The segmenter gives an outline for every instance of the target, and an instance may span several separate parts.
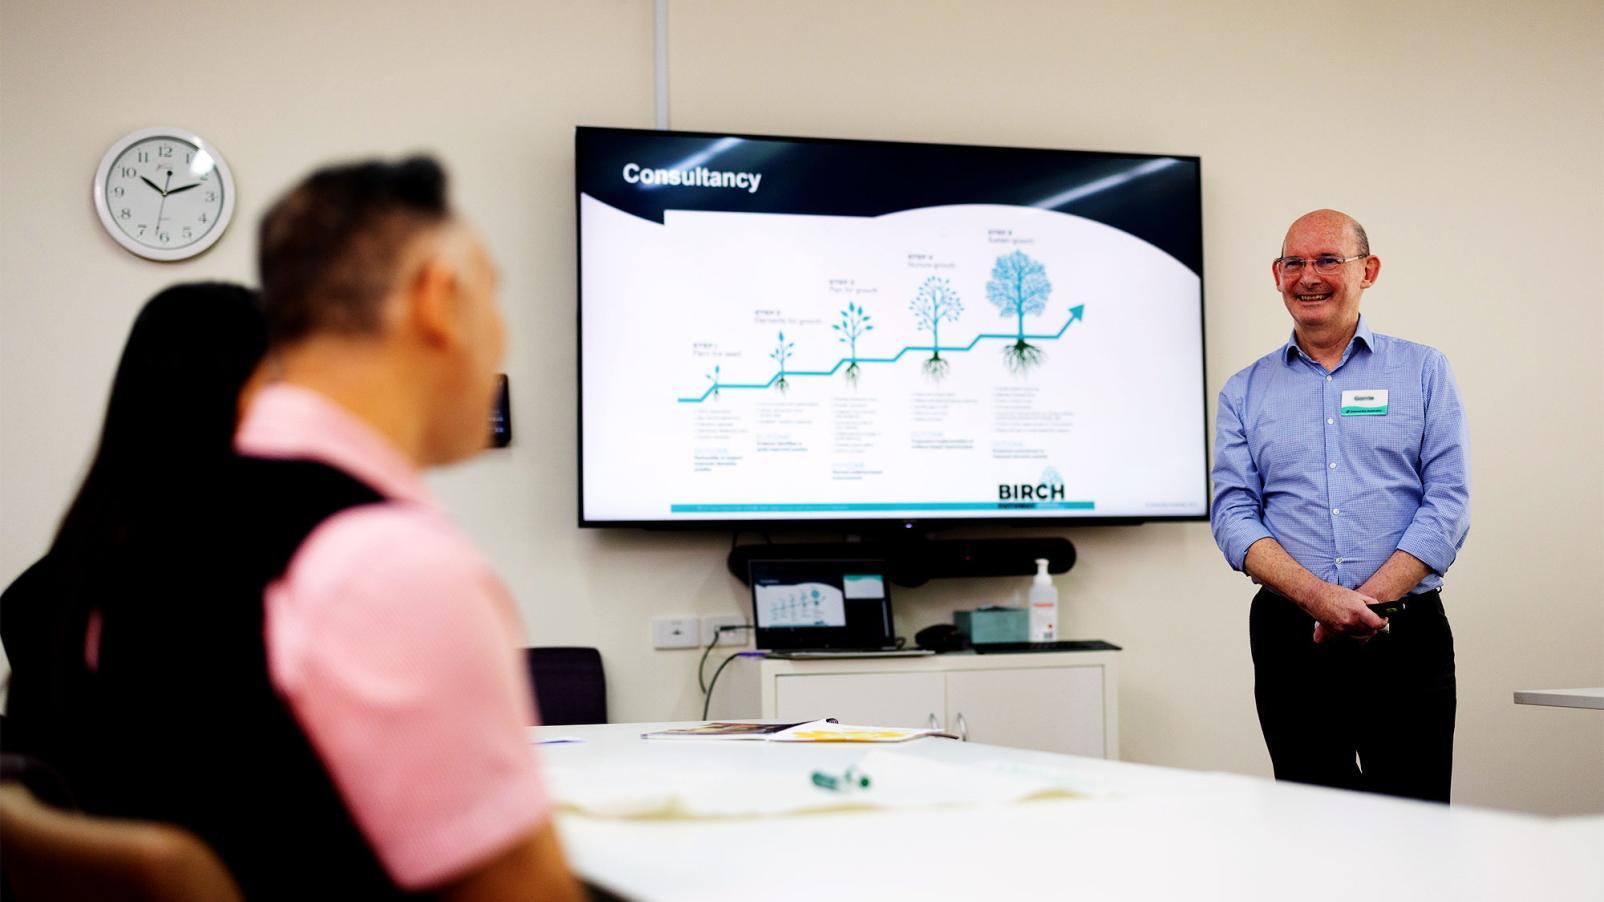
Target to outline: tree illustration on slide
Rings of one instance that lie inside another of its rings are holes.
[[[860,372],[856,356],[856,341],[860,336],[874,328],[870,321],[871,317],[864,312],[864,308],[849,302],[848,309],[841,311],[842,319],[841,323],[832,325],[832,329],[838,332],[838,342],[849,343],[849,364],[845,372],[845,376],[848,383],[855,386]]]
[[[775,386],[780,392],[785,392],[789,386],[785,376],[785,366],[794,348],[794,342],[787,342],[782,331],[778,335],[779,340],[775,350],[768,355],[779,364],[779,376]]]
[[[932,332],[931,357],[923,363],[924,372],[932,379],[939,380],[946,374],[950,364],[939,355],[939,324],[943,321],[956,321],[962,312],[962,304],[955,289],[947,279],[931,275],[921,285],[910,307],[921,330],[928,329]]]
[[[706,377],[712,382],[711,391],[711,397],[717,401],[720,393],[720,365],[715,365],[713,372]]]
[[[1001,316],[1015,316],[1017,324],[1017,340],[1004,349],[1005,359],[1010,369],[1017,373],[1021,373],[1040,363],[1043,356],[1042,351],[1026,341],[1024,335],[1024,316],[1029,315],[1040,315],[1053,288],[1042,264],[1024,253],[1016,250],[1012,253],[998,257],[986,287],[988,300],[1000,309]]]

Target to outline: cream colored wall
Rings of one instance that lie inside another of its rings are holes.
[[[1377,329],[1438,345],[1454,362],[1469,408],[1474,454],[1474,530],[1447,587],[1460,661],[1457,801],[1544,812],[1604,812],[1604,716],[1511,705],[1513,688],[1604,684],[1604,470],[1604,300],[1595,273],[1604,245],[1604,11],[1596,2],[1355,4],[976,2],[672,2],[670,16],[671,109],[675,128],[1201,154],[1204,165],[1209,402],[1228,374],[1282,342],[1288,327],[1266,271],[1287,221],[1313,206],[1338,206],[1363,218],[1386,268],[1364,305]],[[452,166],[459,205],[483,226],[504,269],[517,444],[431,478],[443,499],[499,566],[524,609],[532,643],[598,645],[606,658],[614,720],[688,719],[698,712],[693,652],[652,652],[645,623],[652,614],[741,611],[745,595],[722,567],[729,536],[575,529],[574,252],[570,138],[573,124],[651,126],[651,2],[219,4],[182,0],[128,4],[1,2],[0,21],[0,579],[9,579],[42,550],[82,468],[118,348],[139,301],[166,282],[207,276],[251,280],[252,225],[268,200],[313,165],[337,158],[428,149]],[[1068,632],[1123,643],[1121,747],[1128,760],[1267,774],[1253,709],[1245,621],[1249,584],[1225,568],[1203,523],[1070,531],[1082,562],[1059,582]],[[89,176],[102,151],[125,130],[162,122],[194,129],[218,144],[235,170],[242,204],[231,233],[202,259],[169,267],[133,259],[98,230],[89,201]],[[899,595],[902,632],[948,618],[952,608],[1006,596],[1013,582],[953,580]]]

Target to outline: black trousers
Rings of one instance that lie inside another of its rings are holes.
[[[1390,619],[1390,631],[1365,642],[1335,637],[1317,646],[1311,639],[1315,621],[1293,602],[1266,589],[1255,595],[1249,615],[1257,710],[1276,779],[1444,802],[1449,801],[1457,695],[1452,637],[1438,591],[1407,597],[1407,609]]]

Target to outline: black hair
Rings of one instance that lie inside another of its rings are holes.
[[[192,477],[201,465],[224,460],[230,452],[238,416],[238,396],[265,354],[266,332],[256,293],[240,285],[213,282],[176,285],[160,292],[145,304],[132,326],[112,384],[99,442],[83,483],[58,528],[53,550],[90,553],[120,539],[129,527],[177,483]]]
[[[291,344],[317,333],[368,334],[378,328],[380,304],[393,285],[402,249],[421,230],[442,224],[450,218],[446,173],[434,159],[414,156],[397,162],[367,161],[318,169],[273,205],[263,217],[259,232],[258,261],[270,342],[275,347]]]

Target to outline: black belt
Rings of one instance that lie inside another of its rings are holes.
[[[1392,616],[1407,616],[1411,614],[1434,610],[1438,613],[1442,613],[1441,589],[1435,589],[1424,592],[1404,596],[1396,601],[1400,606],[1398,613]]]
[[[1397,600],[1403,606],[1388,619],[1400,617],[1408,619],[1431,612],[1443,615],[1444,611],[1441,599],[1441,589],[1435,589],[1405,596]],[[1277,605],[1276,608],[1280,613],[1273,615],[1279,619],[1291,617],[1312,622],[1313,618],[1293,601],[1266,587],[1261,586],[1259,595],[1285,603],[1284,607]]]

